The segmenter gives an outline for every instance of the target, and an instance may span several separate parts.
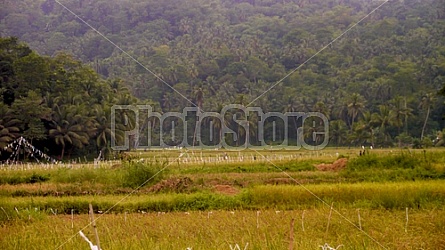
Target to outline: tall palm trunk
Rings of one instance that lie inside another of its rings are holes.
[[[429,118],[430,108],[430,106],[428,106],[427,113],[424,123],[421,134],[421,140],[423,140],[424,134],[426,128],[427,122]]]
[[[196,139],[197,131],[199,124],[200,126],[199,121],[196,121],[194,132],[193,138],[193,142],[192,146],[194,149],[196,141]],[[199,139],[201,139],[200,137]]]
[[[61,162],[62,161],[64,156],[65,150],[65,145],[62,145],[62,150],[60,158]]]
[[[196,92],[196,100],[197,104],[196,106],[198,109],[196,116],[197,115],[196,125],[195,126],[193,138],[193,143],[192,147],[194,148],[195,147],[197,130],[198,129],[198,125],[200,125],[199,120],[199,116],[201,111],[202,113],[203,99],[203,93],[201,88],[199,88]],[[201,138],[198,139],[201,140]]]
[[[351,127],[351,132],[353,129],[354,123],[356,116],[356,114],[354,113],[352,114]]]

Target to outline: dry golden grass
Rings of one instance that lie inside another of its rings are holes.
[[[99,234],[102,248],[107,250],[118,249],[185,249],[190,246],[193,250],[228,249],[238,243],[242,248],[248,243],[248,249],[288,249],[289,243],[290,221],[294,217],[294,249],[316,249],[327,242],[331,247],[343,244],[345,249],[442,249],[445,242],[443,235],[445,228],[445,210],[417,210],[409,211],[409,220],[407,226],[405,211],[389,210],[360,210],[361,222],[363,231],[359,231],[358,211],[354,209],[343,209],[339,211],[345,218],[333,213],[328,227],[329,208],[307,209],[302,220],[303,210],[281,211],[270,210],[254,211],[216,211],[210,212],[125,214],[96,216]],[[51,216],[40,219],[34,219],[0,227],[0,244],[4,250],[15,249],[87,249],[88,245],[77,233],[80,229],[93,241],[94,235],[87,215],[76,215],[73,222],[74,228],[70,216]]]

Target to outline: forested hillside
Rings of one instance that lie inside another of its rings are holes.
[[[8,152],[15,151],[17,144],[12,148],[7,145],[22,136],[48,154],[63,159],[64,155],[73,156],[93,154],[97,156],[98,152],[107,148],[112,137],[117,140],[122,140],[121,130],[125,130],[124,123],[120,121],[125,118],[118,113],[116,117],[119,126],[115,134],[111,130],[111,123],[110,118],[111,106],[115,104],[122,105],[135,104],[137,100],[128,91],[118,80],[108,81],[102,80],[94,70],[73,59],[70,55],[60,53],[51,58],[38,55],[25,45],[18,42],[16,38],[0,38],[0,62],[1,72],[0,85],[2,93],[0,104],[0,159],[9,156]],[[21,152],[27,157],[40,159],[33,148]]]
[[[330,119],[331,145],[349,145],[372,144],[379,146],[401,145],[428,146],[443,140],[444,116],[444,99],[438,93],[445,83],[445,0],[422,0],[389,1],[343,35],[337,38],[380,5],[384,1],[358,0],[84,0],[60,1],[69,11],[53,0],[4,0],[0,12],[0,33],[2,37],[15,36],[24,41],[34,50],[23,57],[15,55],[14,78],[2,80],[3,108],[9,112],[22,102],[43,102],[52,112],[42,108],[41,112],[55,114],[55,104],[63,109],[89,107],[101,105],[106,112],[110,104],[135,103],[127,92],[113,91],[113,83],[120,82],[143,103],[153,103],[159,111],[177,111],[191,104],[171,89],[167,83],[207,111],[219,111],[224,104],[236,103],[260,107],[267,111],[316,111],[324,113]],[[61,61],[68,61],[83,80],[41,76],[42,72],[56,74]],[[4,45],[2,45],[2,75],[8,74],[8,60],[4,59]],[[34,139],[51,138],[60,143],[48,129]],[[293,73],[260,98],[255,99],[289,73]],[[91,69],[77,63],[68,54],[89,65]],[[132,59],[129,55],[156,74],[158,78]],[[30,126],[21,127],[19,132],[24,134]],[[73,13],[79,15],[90,27],[75,17]],[[91,28],[92,27],[107,37],[108,41]],[[85,115],[80,111],[72,111],[73,115]],[[32,71],[38,65],[46,70]],[[325,50],[310,58],[327,45]],[[76,87],[68,87],[70,81]],[[49,56],[42,59],[38,54]],[[4,39],[3,44],[12,42]],[[118,98],[128,98],[118,102]],[[93,134],[90,138],[100,138]]]

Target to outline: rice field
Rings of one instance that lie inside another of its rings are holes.
[[[89,244],[79,235],[80,230],[94,243],[96,239],[88,212],[89,203],[93,208],[101,249],[334,249],[445,249],[445,149],[419,150],[377,149],[365,156],[358,156],[359,149],[327,149],[319,152],[305,151],[265,150],[259,153],[254,151],[185,151],[176,150],[131,152],[128,159],[91,163],[76,161],[52,166],[32,163],[0,166],[0,249],[89,249]],[[338,171],[320,171],[314,166],[324,163],[328,164],[343,156],[348,160],[346,168]]]
[[[235,249],[236,244],[242,249],[290,249],[290,244],[296,249],[320,249],[319,246],[327,244],[332,247],[343,245],[342,249],[443,249],[445,242],[443,235],[445,231],[445,213],[444,209],[408,210],[408,221],[405,209],[399,210],[371,209],[341,209],[337,211],[343,216],[334,213],[330,214],[330,208],[314,208],[305,210],[260,210],[256,211],[244,210],[180,212],[165,213],[161,212],[108,214],[96,216],[101,249]],[[36,215],[10,224],[3,225],[0,229],[0,244],[3,249],[88,249],[88,244],[77,233],[82,230],[91,241],[95,238],[88,215],[51,215],[40,217]],[[294,220],[292,231],[290,224]]]

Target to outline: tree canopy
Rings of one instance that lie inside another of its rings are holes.
[[[66,151],[73,153],[95,154],[99,151],[109,148],[109,141],[111,137],[118,139],[122,137],[110,132],[111,121],[109,121],[111,106],[124,97],[128,100],[126,104],[131,104],[137,101],[122,85],[118,80],[108,81],[101,79],[96,72],[71,56],[62,52],[53,57],[41,56],[35,53],[24,44],[19,43],[16,38],[0,38],[0,61],[2,74],[0,104],[0,145],[2,149],[9,143],[20,136],[26,137],[32,143],[34,142],[53,155],[58,155],[62,160]],[[119,115],[116,119],[123,119]]]
[[[91,26],[87,25],[54,0],[33,0],[13,1],[7,0],[0,12],[0,34],[5,37],[13,35],[28,43],[29,47],[12,38],[1,39],[0,84],[5,112],[4,124],[12,124],[8,139],[16,130],[15,119],[22,121],[18,127],[28,138],[39,141],[52,140],[63,148],[85,150],[94,138],[96,147],[103,147],[110,136],[104,124],[108,121],[109,106],[113,103],[137,103],[133,96],[143,103],[151,103],[162,112],[177,111],[191,104],[176,92],[180,93],[206,111],[219,111],[221,106],[232,103],[248,104],[262,94],[251,106],[258,106],[268,111],[281,111],[286,110],[323,112],[331,122],[331,145],[371,144],[375,146],[415,144],[415,140],[437,140],[437,133],[444,128],[445,60],[445,0],[417,0],[389,1],[358,24],[356,24],[382,2],[364,0],[163,0],[80,0],[61,2],[71,11]],[[33,107],[28,114],[10,115],[25,106]],[[262,95],[267,89],[280,81],[272,90]],[[106,39],[90,27],[97,29]]]

